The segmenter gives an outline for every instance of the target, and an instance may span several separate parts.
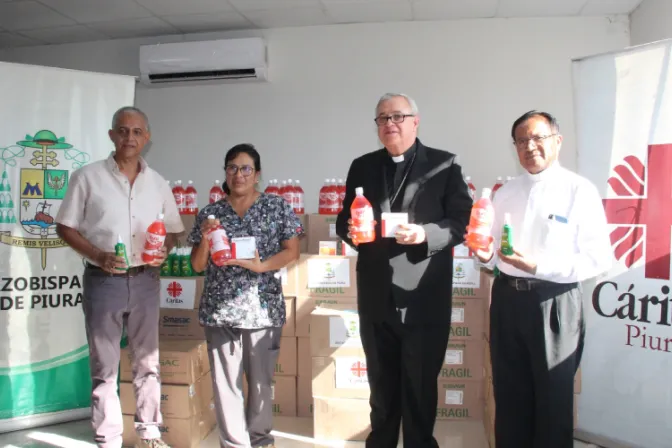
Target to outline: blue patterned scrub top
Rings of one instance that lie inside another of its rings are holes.
[[[200,301],[199,312],[200,323],[205,326],[228,327],[246,329],[257,329],[284,326],[286,318],[285,304],[279,271],[256,273],[238,266],[228,266],[218,267],[209,259],[206,269],[204,290]],[[281,242],[303,234],[302,224],[290,205],[280,196],[262,193],[249,209],[244,218],[240,218],[226,199],[208,205],[201,210],[188,237],[189,244],[196,246],[203,240],[200,228],[209,215],[214,215],[221,223],[229,238],[253,236],[262,261],[282,251]]]

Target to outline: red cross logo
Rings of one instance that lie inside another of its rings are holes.
[[[608,183],[611,188],[619,197],[603,201],[608,222],[617,226],[610,236],[615,255],[618,260],[624,259],[625,266],[630,267],[645,255],[645,278],[670,280],[670,252],[672,221],[672,213],[669,208],[672,203],[672,144],[649,145],[646,168],[638,158],[631,156],[626,157],[622,163],[614,168],[615,175],[609,178]]]
[[[367,370],[366,363],[360,362],[362,361],[357,361],[352,365],[350,370],[355,377],[360,378],[365,376],[367,372]]]
[[[180,296],[182,292],[182,285],[177,282],[171,282],[167,288],[168,295],[175,298]]]

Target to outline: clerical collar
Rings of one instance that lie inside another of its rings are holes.
[[[398,156],[392,156],[390,155],[391,160],[396,164],[402,163],[403,162],[408,159],[409,161],[413,156],[413,154],[416,148],[416,144],[414,141],[413,145],[402,154]]]
[[[533,182],[538,182],[550,179],[553,176],[559,171],[560,163],[556,160],[553,164],[541,172],[536,174],[532,174],[528,172],[525,173],[528,178]]]

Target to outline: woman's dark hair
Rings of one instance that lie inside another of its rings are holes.
[[[261,170],[261,165],[260,156],[258,152],[252,144],[244,143],[236,145],[229,149],[225,156],[224,163],[224,167],[225,171],[228,163],[234,159],[242,153],[247,155],[253,160],[254,166],[255,171],[260,172]],[[227,195],[230,194],[230,190],[225,180],[222,186],[223,190]]]
[[[541,117],[545,119],[548,123],[551,129],[555,134],[560,132],[559,125],[555,117],[549,113],[535,110],[532,110],[527,112],[517,119],[513,124],[511,130],[511,135],[513,140],[515,141],[515,133],[518,127],[529,119],[535,117]]]

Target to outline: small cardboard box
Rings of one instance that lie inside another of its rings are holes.
[[[282,329],[282,337],[291,337],[295,336],[296,324],[295,318],[296,302],[296,297],[285,297],[286,315],[286,322]]]
[[[408,213],[392,213],[384,212],[381,216],[382,223],[381,224],[381,236],[384,238],[395,238],[395,234],[400,225],[404,225],[408,224]]]
[[[297,292],[297,296],[314,298],[321,297],[328,298],[337,297],[357,298],[356,275],[357,257],[308,255],[301,255],[299,268]]]
[[[439,380],[438,385],[438,397],[437,420],[482,420],[484,408],[483,381],[463,381],[457,382]]]
[[[205,277],[181,277],[167,276],[160,279],[160,307],[168,309],[197,310],[200,304],[200,299],[203,293]]]
[[[256,256],[256,237],[239,237],[237,238],[232,238],[231,243],[231,248],[232,258],[237,259],[254,259]]]
[[[466,299],[453,297],[452,304],[452,310],[450,334],[450,340],[456,340],[458,339],[463,340],[467,339],[482,340],[484,333],[484,326],[483,299]]]
[[[368,399],[345,399],[321,397],[314,397],[314,436],[317,441],[364,441],[370,432],[370,415],[371,409]]]
[[[199,318],[199,310],[168,309],[162,308],[159,314],[159,336],[161,340],[198,340],[203,341],[205,338],[204,328],[200,325]]]
[[[446,352],[443,365],[438,378],[444,380],[461,381],[482,380],[484,376],[484,350],[485,341],[481,340],[450,340]]]
[[[339,304],[326,307],[318,307],[311,314],[311,329],[310,340],[312,357],[351,356],[363,357],[364,353],[359,333],[359,318],[355,304]]]
[[[312,357],[312,389],[314,397],[324,397],[347,398],[368,399],[370,395],[369,383],[368,383],[366,359],[363,357],[343,357],[339,356],[334,358],[326,357]]]
[[[207,351],[207,346],[204,341],[188,340],[177,340],[173,341],[160,341],[159,346],[159,359],[161,380],[162,384],[184,384],[189,385],[194,383],[204,375],[210,371],[209,361]],[[129,346],[121,350],[120,367],[120,381],[133,381],[132,362]]]
[[[307,217],[307,224],[308,234],[307,253],[314,254],[319,254],[319,241],[337,241],[339,237],[336,233],[336,225],[337,215],[329,215],[309,214]]]
[[[297,360],[297,337],[281,337],[280,349],[277,361],[275,367],[275,376],[296,376],[298,367]]]
[[[297,417],[313,417],[313,409],[312,386],[312,379],[310,375],[308,376],[297,376]]]

